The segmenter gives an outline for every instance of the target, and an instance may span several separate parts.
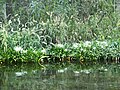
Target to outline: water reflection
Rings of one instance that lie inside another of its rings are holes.
[[[29,65],[23,65],[23,66],[16,67],[18,66],[0,66],[0,90],[119,90],[120,88],[120,79],[119,74],[120,76],[120,70],[119,66],[115,65],[116,66],[111,65],[102,67],[100,65],[99,67],[97,66],[93,68],[83,68],[74,66],[74,68],[69,67],[71,66],[65,67],[55,68],[49,68],[43,69],[38,66],[34,65],[33,66]]]

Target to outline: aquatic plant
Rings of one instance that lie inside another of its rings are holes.
[[[0,56],[1,63],[2,62],[15,63],[19,62],[23,63],[30,62],[36,62],[40,64],[49,63],[73,63],[88,64],[105,63],[119,63],[120,61],[120,46],[119,41],[115,42],[107,41],[93,41],[89,42],[90,46],[86,46],[86,42],[82,42],[78,44],[76,44],[77,46],[75,49],[75,44],[71,45],[65,44],[66,45],[59,44],[54,46],[50,48],[39,49],[37,50],[32,49],[24,50],[23,48],[19,47],[18,46],[13,48],[14,49],[9,49],[5,52],[4,53],[1,49]]]

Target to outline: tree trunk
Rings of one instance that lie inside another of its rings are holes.
[[[10,19],[12,15],[12,0],[6,0],[6,14],[7,20],[11,20]]]

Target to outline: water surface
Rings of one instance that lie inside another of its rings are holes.
[[[46,65],[47,68],[41,68],[41,67],[37,65],[33,65],[29,64],[31,65],[24,65],[18,66],[14,65],[10,66],[1,65],[0,68],[0,90],[120,90],[120,66],[118,65],[108,65],[100,66],[102,65],[88,66],[72,65],[64,66]]]

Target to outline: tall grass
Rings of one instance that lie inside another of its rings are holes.
[[[33,0],[26,0],[26,2],[22,2],[18,5],[19,1],[16,1],[12,2],[13,7],[12,8],[12,17],[6,22],[1,20],[1,25],[0,30],[1,28],[0,35],[1,47],[3,47],[5,51],[8,47],[11,47],[20,46],[26,49],[31,48],[32,48],[36,49],[49,47],[57,43],[64,43],[62,44],[69,43],[79,43],[80,41],[93,40],[95,40],[116,39],[120,37],[120,21],[119,14],[117,14],[115,6],[115,0],[62,0],[37,0],[39,1]],[[1,14],[3,19],[5,15]]]

